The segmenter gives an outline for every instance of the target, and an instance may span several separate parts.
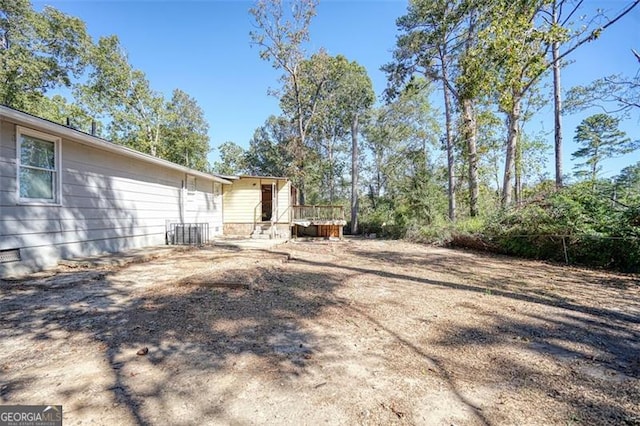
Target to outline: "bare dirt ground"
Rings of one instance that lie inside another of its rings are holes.
[[[348,240],[344,242],[288,243],[270,250],[242,250],[217,247],[188,251],[130,266],[59,270],[21,280],[0,282],[0,404],[63,404],[65,424],[410,424],[435,425],[538,424],[640,424],[640,285],[638,277],[410,244],[396,241]],[[146,355],[135,354],[143,347],[149,348]]]

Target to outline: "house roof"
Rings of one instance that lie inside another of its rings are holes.
[[[239,176],[234,176],[229,178],[239,179],[244,178],[255,178],[264,179],[283,180],[288,180],[290,179],[286,177],[266,176],[244,175],[237,175]]]
[[[132,149],[66,126],[2,105],[0,105],[0,120],[5,119],[23,126],[45,131],[61,137],[88,146],[150,163],[199,177],[225,184],[233,183],[221,176],[202,172],[147,154]]]
[[[220,174],[219,176],[224,179],[229,180],[237,180],[241,177],[240,176],[234,175],[226,175]]]

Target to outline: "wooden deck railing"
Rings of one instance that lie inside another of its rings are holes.
[[[344,206],[319,205],[293,205],[293,220],[344,220]]]

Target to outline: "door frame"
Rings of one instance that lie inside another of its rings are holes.
[[[261,183],[261,222],[271,221],[273,217],[274,203],[274,192],[273,183],[269,184],[265,184]],[[269,192],[271,193],[270,199],[265,199],[265,195]]]

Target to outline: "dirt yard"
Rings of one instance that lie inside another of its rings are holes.
[[[22,280],[0,281],[0,404],[63,404],[64,424],[301,424],[540,425],[592,424],[640,425],[640,284],[638,276],[621,275],[391,241],[349,240],[342,242],[291,242],[269,250],[241,250],[223,246],[192,250],[129,266],[88,269],[64,269]]]

